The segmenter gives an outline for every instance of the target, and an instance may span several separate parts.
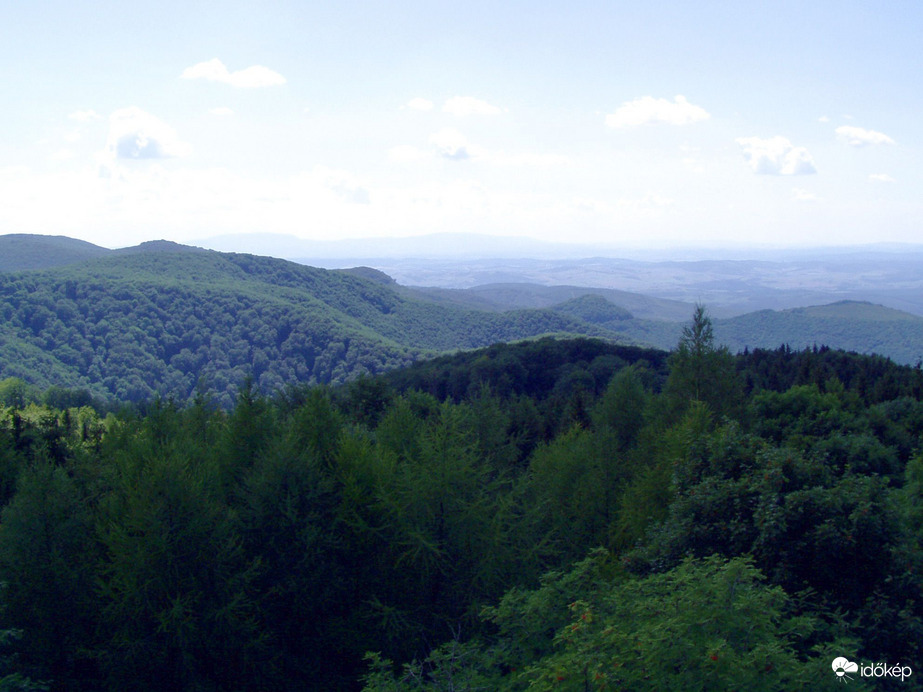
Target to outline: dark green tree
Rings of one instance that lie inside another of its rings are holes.
[[[259,566],[243,549],[236,516],[226,503],[227,489],[218,463],[183,423],[183,413],[166,406],[153,412],[139,425],[124,425],[110,433],[110,491],[101,501],[97,520],[99,541],[106,552],[98,574],[102,597],[102,629],[107,635],[107,665],[110,686],[121,689],[230,689],[265,674],[266,640],[259,627],[253,585]]]
[[[696,305],[691,324],[684,327],[679,343],[669,359],[670,373],[665,386],[665,392],[674,410],[682,410],[692,401],[703,401],[715,414],[738,417],[743,393],[742,383],[736,371],[734,360],[726,346],[716,346],[711,319],[703,305]]]
[[[3,510],[0,520],[0,579],[5,585],[0,627],[20,630],[23,635],[18,647],[24,672],[36,679],[53,680],[63,688],[84,683],[88,689],[99,682],[94,649],[96,615],[99,605],[96,595],[94,570],[98,553],[95,541],[91,507],[78,485],[61,466],[40,455],[21,474],[15,496]]]

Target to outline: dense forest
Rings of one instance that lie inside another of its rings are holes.
[[[364,374],[376,374],[411,363],[424,355],[549,334],[616,335],[549,309],[484,312],[433,303],[404,296],[385,283],[354,271],[329,271],[265,257],[219,253],[166,244],[157,244],[80,263],[40,271],[0,274],[0,378],[18,377],[44,389],[53,385],[85,390],[101,400],[137,402],[159,396],[189,403],[202,388],[212,392],[218,404],[229,409],[242,382],[249,377],[260,392],[270,394],[292,382],[322,384],[345,382]]]
[[[716,344],[708,315],[699,309],[671,354],[588,339],[533,341],[447,356],[336,386],[291,385],[268,397],[246,380],[227,410],[202,391],[188,404],[158,399],[106,413],[83,394],[58,387],[40,392],[13,378],[0,383],[0,690],[98,690],[699,689],[826,689],[844,682],[830,667],[836,657],[913,672],[874,681],[879,689],[914,687],[923,663],[921,539],[923,535],[923,372],[918,368],[827,349],[753,351],[734,356]],[[854,673],[849,687],[868,690],[869,680]]]
[[[214,402],[228,411],[247,378],[259,394],[272,395],[291,383],[335,385],[401,368],[423,358],[510,341],[548,336],[586,336],[669,349],[676,344],[682,329],[676,311],[693,307],[629,293],[561,286],[497,285],[469,291],[403,287],[371,267],[331,271],[267,257],[209,251],[159,240],[115,252],[66,238],[0,235],[0,379],[19,378],[42,390],[53,386],[85,391],[91,398],[112,405],[163,398],[190,405],[199,393],[210,392]],[[789,344],[797,349],[825,344],[848,350],[886,355],[897,362],[913,365],[923,359],[923,318],[872,304],[843,302],[834,305],[777,312],[763,311],[714,322],[715,339],[733,350]]]

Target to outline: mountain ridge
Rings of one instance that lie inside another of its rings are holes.
[[[148,252],[111,253],[97,259],[55,268],[0,275],[0,378],[20,377],[41,386],[83,387],[104,398],[134,401],[159,395],[188,400],[202,380],[227,405],[247,376],[266,392],[297,383],[338,382],[404,365],[431,354],[550,334],[581,334],[615,339],[616,335],[550,310],[524,310],[490,313],[439,305],[402,295],[386,284],[347,272],[314,268],[278,259],[231,253],[177,251],[175,246],[150,247]]]
[[[325,269],[269,257],[219,252],[160,240],[80,259],[86,246],[56,239],[52,243],[78,252],[58,255],[64,266],[0,273],[0,377],[19,377],[39,386],[83,387],[102,399],[135,401],[163,395],[187,402],[201,385],[214,392],[221,405],[230,405],[240,384],[250,377],[262,391],[275,391],[297,383],[340,382],[393,369],[437,354],[550,335],[596,337],[623,344],[673,349],[693,305],[595,287],[494,284],[462,290],[403,286],[377,268]],[[789,345],[795,349],[822,345],[862,353],[876,353],[909,365],[921,361],[923,318],[867,301],[841,300],[833,303],[779,311],[763,310],[728,318],[714,316],[715,339],[733,351]]]

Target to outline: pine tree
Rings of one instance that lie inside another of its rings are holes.
[[[669,358],[670,372],[665,389],[669,401],[674,412],[684,410],[691,401],[700,401],[708,405],[715,414],[734,417],[738,414],[742,399],[743,385],[736,371],[733,357],[725,346],[716,346],[711,318],[703,305],[698,304],[695,308],[691,324],[684,327],[683,332],[676,349]]]

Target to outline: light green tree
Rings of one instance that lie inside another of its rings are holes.
[[[669,572],[628,579],[613,566],[610,554],[600,550],[568,571],[546,575],[538,590],[510,590],[497,607],[483,611],[498,631],[492,640],[461,644],[454,640],[434,650],[425,660],[407,665],[396,675],[378,656],[370,655],[370,672],[365,678],[367,692],[393,690],[605,690],[726,690],[837,689],[840,681],[829,664],[844,651],[856,651],[857,642],[842,638],[833,640],[814,616],[795,613],[795,604],[780,586],[766,586],[764,577],[747,558],[687,560]],[[868,689],[859,679],[851,682],[858,689]]]

